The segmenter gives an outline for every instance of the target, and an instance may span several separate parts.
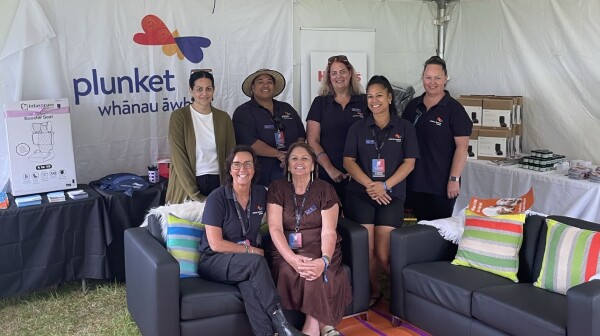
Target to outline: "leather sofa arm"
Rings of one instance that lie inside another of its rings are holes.
[[[368,245],[368,234],[366,229],[361,225],[348,219],[340,218],[338,221],[337,230],[342,238],[342,262],[350,267],[353,299],[351,305],[351,310],[348,314],[356,314],[368,311],[369,307]]]
[[[402,272],[405,267],[414,264],[437,261],[452,260],[456,254],[457,246],[441,237],[437,228],[425,225],[412,225],[393,230],[391,234],[390,249],[390,312],[395,316],[405,319],[404,312],[404,289]]]
[[[124,234],[124,242],[126,277],[126,287],[127,305],[132,317],[143,335],[180,335],[179,288],[179,264],[163,246],[150,233],[145,227],[127,229]]]
[[[593,280],[571,288],[567,292],[567,333],[570,335],[600,335],[600,280]]]

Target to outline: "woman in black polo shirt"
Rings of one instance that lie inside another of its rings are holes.
[[[341,201],[345,202],[345,191],[349,177],[343,166],[343,152],[348,130],[353,123],[364,118],[368,112],[365,94],[357,76],[354,68],[345,55],[338,55],[329,57],[319,94],[313,101],[306,119],[307,123],[307,142],[317,154],[317,158],[319,165],[319,177],[333,185]]]
[[[236,285],[240,291],[254,335],[273,335],[274,331],[282,335],[303,335],[287,322],[281,309],[280,300],[262,249],[257,246],[257,239],[266,204],[266,189],[262,186],[254,184],[256,155],[249,146],[235,146],[226,159],[227,173],[225,185],[214,190],[207,198],[202,220],[205,225],[206,234],[202,238],[199,249],[202,253],[198,266],[198,274],[206,280]]]
[[[266,69],[260,69],[247,77],[242,84],[242,92],[252,99],[236,108],[232,119],[237,143],[251,146],[258,156],[258,161],[261,168],[261,174],[258,180],[259,184],[267,186],[274,180],[283,177],[283,164],[288,146],[297,141],[306,137],[304,126],[296,110],[290,104],[273,99],[285,89],[285,78],[278,71]]]
[[[401,227],[403,223],[405,192],[405,179],[414,167],[415,161],[419,156],[415,129],[411,123],[398,117],[393,102],[393,93],[391,85],[384,76],[372,76],[367,87],[367,95],[368,107],[371,113],[367,118],[353,124],[348,133],[344,153],[344,166],[352,178],[347,187],[345,216],[361,224],[367,229],[369,238],[369,267],[371,290],[371,304],[374,305],[381,296],[378,278],[378,266],[380,266],[389,274],[390,233],[395,228]]]
[[[462,105],[450,96],[449,92],[445,88],[447,80],[447,72],[445,60],[437,56],[433,56],[425,62],[422,78],[425,93],[411,100],[403,112],[402,117],[415,125],[418,138],[421,159],[416,162],[415,168],[408,180],[407,207],[412,208],[418,220],[433,220],[452,216],[454,205],[460,189],[460,176],[466,164],[468,143],[472,128],[472,122]]]

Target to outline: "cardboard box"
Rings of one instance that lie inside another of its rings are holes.
[[[77,186],[68,98],[56,99],[36,100],[5,103],[5,113],[9,152],[11,192],[15,196],[24,195],[76,188]]]
[[[478,139],[478,158],[485,160],[493,160],[501,158],[505,158],[510,155],[511,131],[509,130],[496,130],[480,129]]]
[[[485,127],[495,129],[512,129],[513,99],[484,98],[483,101],[483,108],[482,127]]]
[[[159,159],[157,162],[158,169],[159,171],[159,175],[164,178],[168,179],[169,177],[170,163],[170,158],[165,158],[163,159]]]
[[[468,146],[467,151],[467,159],[476,160],[478,159],[478,142],[479,130],[475,129],[474,129],[470,137]]]
[[[463,97],[459,97],[457,100],[465,109],[473,123],[473,129],[477,129],[481,127],[482,115],[482,109],[483,109],[482,105],[483,99],[479,98]]]

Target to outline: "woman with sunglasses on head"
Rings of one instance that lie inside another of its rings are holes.
[[[375,305],[381,297],[378,268],[382,267],[389,277],[390,261],[390,235],[392,230],[402,226],[404,219],[405,179],[413,169],[415,162],[419,157],[415,127],[407,121],[398,117],[393,100],[392,86],[384,76],[372,76],[367,87],[367,95],[368,107],[371,113],[368,117],[352,125],[349,130],[344,151],[344,166],[352,178],[347,187],[345,213],[346,217],[361,224],[367,229],[369,245],[369,273],[371,289],[371,306]]]
[[[407,190],[407,208],[411,208],[418,220],[433,220],[452,216],[454,205],[460,189],[460,177],[466,164],[469,138],[472,130],[472,122],[464,108],[459,102],[452,98],[445,88],[448,78],[445,60],[437,56],[433,56],[425,62],[422,78],[423,86],[425,91],[422,95],[411,100],[404,110],[402,117],[415,125],[419,143],[421,159],[416,162],[414,170],[408,179]]]
[[[282,336],[303,335],[288,323],[282,312],[279,297],[264,255],[264,250],[256,245],[266,205],[266,188],[255,183],[255,175],[256,153],[248,146],[241,145],[235,147],[229,154],[226,161],[227,173],[225,185],[212,192],[207,199],[202,220],[205,225],[206,234],[202,237],[199,249],[202,253],[198,266],[198,274],[205,280],[236,285],[240,291],[249,320],[255,335],[273,335],[275,331]]]
[[[306,119],[307,123],[307,141],[316,153],[319,166],[319,177],[333,185],[341,201],[345,203],[345,191],[349,176],[343,166],[343,151],[348,130],[353,123],[364,118],[368,111],[366,97],[361,86],[355,69],[344,54],[329,57],[319,94],[313,101]]]
[[[330,184],[318,179],[316,155],[309,145],[303,142],[297,142],[290,146],[286,159],[286,170],[289,178],[272,182],[267,195],[267,206],[269,230],[275,250],[271,252],[272,260],[271,271],[281,297],[281,302],[284,309],[300,311],[306,315],[302,332],[312,336],[334,336],[340,334],[334,328],[342,319],[346,307],[351,301],[351,287],[348,276],[341,267],[342,258],[341,238],[336,229],[339,214],[339,200],[334,189]]]
[[[266,69],[260,69],[247,77],[242,84],[242,92],[252,99],[236,108],[233,117],[233,122],[237,143],[249,145],[256,151],[261,168],[261,174],[258,180],[259,184],[267,186],[273,181],[283,176],[283,164],[288,146],[297,141],[306,137],[304,126],[297,112],[290,104],[273,99],[285,89],[285,78],[278,71]]]
[[[215,108],[212,105],[215,90],[214,77],[209,71],[200,70],[191,72],[189,80],[192,104],[171,112],[168,137],[171,151],[169,179],[166,197],[166,202],[171,204],[180,203],[186,200],[203,201],[212,191],[220,186],[225,177],[225,173],[222,168],[228,151],[236,145],[232,121],[228,113]]]

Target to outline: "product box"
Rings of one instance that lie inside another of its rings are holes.
[[[482,115],[482,104],[483,100],[482,98],[464,97],[460,96],[457,100],[465,109],[467,113],[471,119],[473,123],[473,129],[477,129],[481,127]]]
[[[485,98],[482,102],[483,108],[482,126],[484,127],[496,129],[512,129],[513,100],[512,99]]]
[[[159,171],[159,175],[164,178],[167,179],[169,178],[170,160],[169,158],[165,158],[163,159],[159,159],[157,162],[158,169]]]
[[[12,194],[16,196],[75,188],[77,184],[68,98],[60,99],[35,100],[6,103],[4,107],[7,131],[11,189]]]
[[[473,129],[470,137],[468,146],[467,151],[467,159],[470,159],[474,160],[478,159],[478,142],[479,130],[477,129]]]
[[[511,130],[502,130],[480,129],[478,139],[478,159],[487,160],[494,160],[510,156],[511,146]]]

